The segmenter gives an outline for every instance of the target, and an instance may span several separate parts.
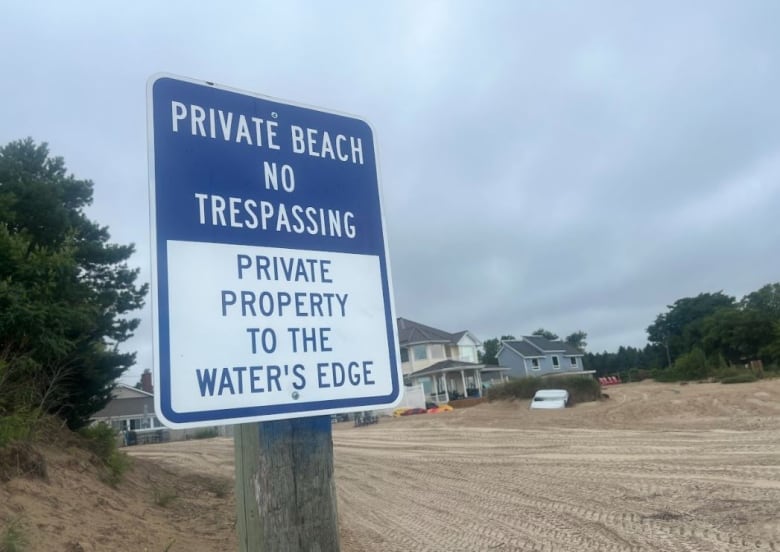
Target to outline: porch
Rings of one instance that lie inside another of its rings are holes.
[[[481,398],[486,387],[498,377],[502,382],[508,368],[471,363],[463,361],[445,360],[406,376],[404,380],[413,385],[418,384],[422,385],[427,401],[440,405],[455,400],[470,398]],[[488,382],[483,381],[482,372],[486,369],[490,369],[490,378]]]

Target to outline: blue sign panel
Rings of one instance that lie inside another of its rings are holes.
[[[151,216],[152,234],[155,388],[157,416],[171,427],[186,427],[276,419],[392,407],[400,400],[401,376],[373,132],[369,124],[356,118],[178,77],[155,76],[148,82]]]

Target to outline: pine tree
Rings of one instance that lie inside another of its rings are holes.
[[[32,139],[11,142],[0,149],[0,415],[22,409],[39,409],[62,417],[72,429],[86,425],[91,415],[107,404],[116,379],[135,361],[135,354],[119,352],[118,345],[129,338],[140,321],[126,316],[142,306],[148,285],[135,285],[139,270],[128,268],[127,261],[134,251],[134,246],[109,243],[109,231],[87,218],[84,209],[92,203],[93,183],[67,174],[63,158],[49,156],[47,144],[36,145]]]

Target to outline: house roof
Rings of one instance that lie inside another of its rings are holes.
[[[413,378],[438,373],[465,370],[481,370],[487,367],[483,364],[473,363],[470,362],[447,359],[448,360],[443,360],[425,368],[412,373],[405,376]],[[489,368],[496,370],[508,370],[510,369],[498,366],[492,366]]]
[[[112,398],[102,410],[93,415],[92,419],[100,419],[127,416],[134,416],[154,414],[154,395],[143,390],[120,383],[117,384],[112,393]]]
[[[505,341],[501,344],[513,350],[522,356],[527,357],[532,357],[541,356],[542,353],[536,348],[531,345],[531,344],[521,340],[514,340],[510,341]]]
[[[466,330],[459,332],[451,334],[451,335],[453,339],[456,343],[460,341],[463,337],[469,334],[470,333]]]
[[[522,356],[527,357],[536,357],[552,353],[561,353],[568,356],[582,356],[583,352],[569,344],[559,340],[552,341],[540,336],[523,336],[521,340],[504,341],[502,344],[510,348]]]
[[[119,382],[115,387],[112,393],[112,397],[115,399],[124,399],[142,397],[154,397],[153,393],[148,392],[138,388],[127,385]]]
[[[121,399],[115,399],[109,402],[103,409],[92,416],[93,419],[101,419],[128,416],[132,416],[155,415],[153,396],[145,397],[141,396]]]
[[[507,372],[511,370],[510,368],[498,365],[484,365],[484,367],[479,371],[483,374],[490,373],[503,372]]]
[[[397,318],[397,324],[399,343],[402,346],[420,343],[446,343],[457,344],[463,336],[469,333],[468,331],[462,331],[455,333],[451,333],[422,324],[403,318]]]

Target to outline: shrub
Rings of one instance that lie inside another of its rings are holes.
[[[192,438],[195,439],[207,439],[217,437],[218,433],[216,428],[204,428],[196,431]]]
[[[124,453],[118,450],[117,443],[117,435],[114,429],[102,422],[97,424],[83,428],[78,432],[85,438],[84,442],[87,448],[100,460],[107,470],[105,478],[105,482],[112,486],[116,486],[120,481],[130,465],[130,458]]]
[[[685,378],[681,376],[677,370],[673,367],[669,368],[653,370],[653,380],[660,382],[672,382],[684,380]]]
[[[644,369],[633,368],[628,371],[628,377],[630,382],[639,382],[648,379],[652,377],[652,373],[650,370]]]
[[[0,415],[0,448],[16,441],[30,441],[34,436],[39,416],[35,413],[27,411],[22,411],[7,415]]]
[[[666,370],[662,368],[654,368],[650,370],[650,378],[657,381],[663,381],[659,378],[663,378]]]
[[[570,393],[570,404],[573,404],[598,400],[601,396],[601,387],[597,380],[589,377],[575,376],[566,378],[563,387]],[[556,386],[554,380],[551,380],[552,386]]]
[[[653,370],[651,373],[652,378],[659,382],[672,382],[698,380],[706,380],[711,376],[715,376],[719,371],[728,369],[726,362],[720,355],[713,355],[708,358],[700,348],[694,347],[690,352],[680,355],[675,361],[672,367]]]
[[[19,476],[43,479],[47,479],[47,464],[44,456],[30,443],[20,442],[16,441],[4,447],[0,448],[0,483],[7,481]]]
[[[731,376],[726,377],[721,379],[721,383],[726,384],[746,383],[758,381],[757,375],[747,372],[743,372],[743,373]]]
[[[228,495],[232,487],[230,479],[218,478],[210,478],[205,480],[205,488],[212,493],[218,498],[223,498]]]
[[[764,367],[764,378],[775,378],[780,376],[780,365],[776,364],[775,362]]]
[[[711,355],[707,358],[707,364],[710,375],[714,373],[716,374],[721,371],[729,368],[729,365],[721,354],[718,353]]]
[[[80,429],[79,432],[85,439],[86,448],[93,452],[100,459],[105,462],[109,460],[111,453],[117,449],[117,433],[112,427],[103,422]]]
[[[599,382],[589,376],[567,376],[554,378],[534,377],[522,378],[511,380],[502,384],[495,385],[489,388],[487,394],[487,401],[519,399],[531,399],[539,389],[564,389],[569,392],[570,404],[591,401],[599,399],[601,395],[601,388]]]
[[[29,542],[26,534],[19,518],[10,520],[0,535],[0,552],[21,552],[27,549]]]
[[[114,487],[120,483],[124,474],[129,468],[131,464],[131,460],[129,456],[123,452],[116,450],[114,450],[105,464],[108,470],[108,474],[105,478],[105,482]]]
[[[709,374],[708,365],[708,361],[704,352],[699,347],[694,347],[690,352],[682,355],[675,361],[673,368],[675,375],[681,380],[690,380],[703,379],[707,378]]]
[[[740,376],[747,373],[745,370],[735,366],[726,366],[714,373],[713,377],[718,380],[721,380],[725,378],[729,378],[735,376]]]
[[[159,506],[164,508],[170,505],[178,496],[174,490],[166,488],[154,488],[153,491],[153,499],[155,504]]]
[[[487,401],[502,400],[509,400],[517,398],[524,399],[532,398],[536,391],[541,388],[541,378],[521,378],[510,380],[501,384],[491,386],[487,391]]]

